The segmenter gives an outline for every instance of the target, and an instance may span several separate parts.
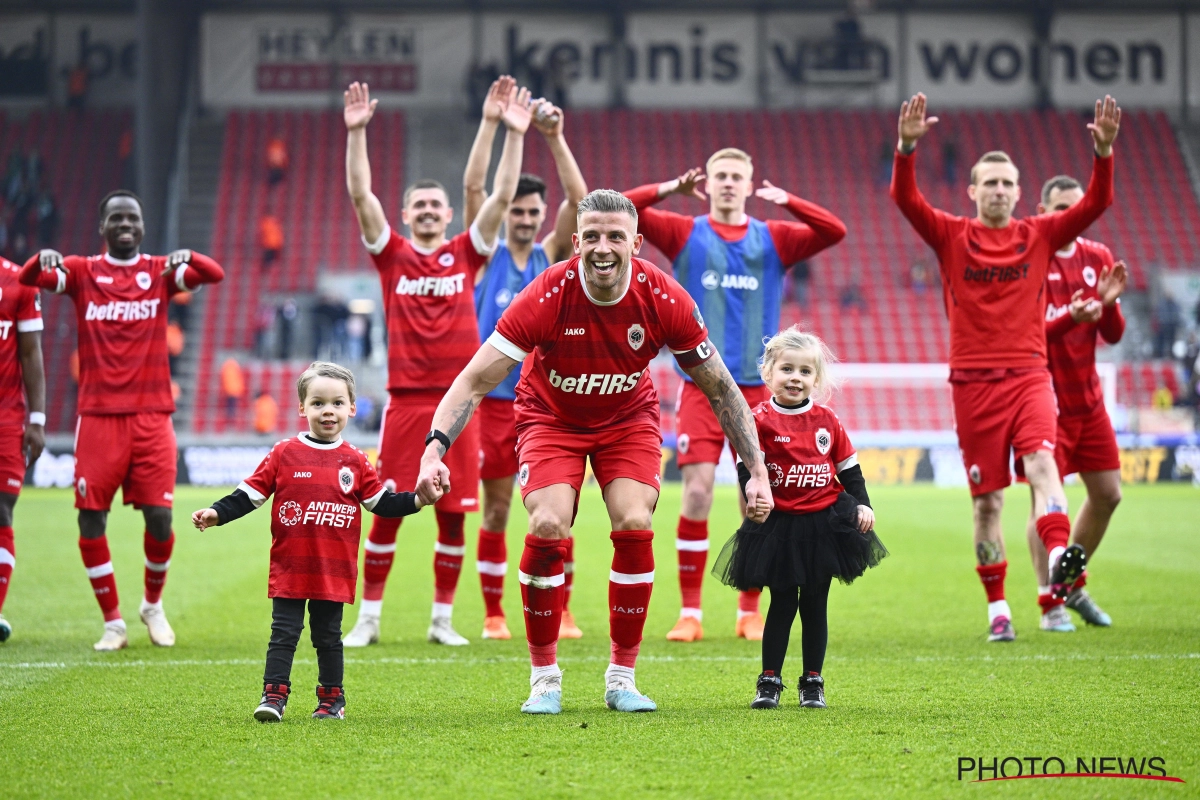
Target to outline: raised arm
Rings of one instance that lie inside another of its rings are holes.
[[[697,186],[706,178],[701,168],[692,168],[676,179],[656,184],[649,184],[624,192],[625,196],[633,202],[638,211],[638,229],[648,241],[673,261],[683,249],[692,231],[694,221],[692,217],[653,208],[653,204],[672,194],[691,196],[703,200],[707,199]]]
[[[543,100],[538,114],[534,115],[533,124],[543,135],[554,159],[559,179],[565,196],[557,211],[554,229],[542,242],[551,263],[566,259],[572,254],[572,236],[577,226],[577,205],[588,192],[586,181],[564,137],[565,115],[561,109]]]
[[[347,188],[358,218],[361,232],[365,240],[370,243],[377,242],[388,224],[382,205],[371,189],[371,174],[367,150],[366,127],[375,112],[378,100],[370,100],[368,84],[355,82],[344,93],[344,120],[348,131],[347,142],[346,168]]]
[[[1096,102],[1094,122],[1087,126],[1092,135],[1095,155],[1092,173],[1083,197],[1080,201],[1065,211],[1040,216],[1035,219],[1054,250],[1061,249],[1083,233],[1114,201],[1114,179],[1113,144],[1119,131],[1121,110],[1110,95]]]
[[[41,319],[31,320],[39,325],[36,330],[18,331],[19,356],[30,418],[24,434],[23,448],[27,456],[27,465],[32,465],[39,457],[44,449],[45,437],[44,427],[45,415],[45,379],[41,340]]]
[[[222,281],[225,274],[223,269],[215,260],[189,249],[180,249],[169,254],[163,274],[168,275],[174,271],[174,284],[179,291],[192,291],[205,284],[213,284]]]
[[[507,208],[514,198],[522,165],[524,136],[531,122],[530,94],[527,88],[516,89],[514,84],[501,119],[506,127],[506,136],[503,150],[494,179],[492,192],[482,204],[474,223],[484,243],[489,247],[495,244]]]
[[[464,228],[469,229],[476,217],[487,196],[486,183],[495,134],[500,123],[511,90],[516,82],[509,76],[502,76],[492,83],[484,102],[480,125],[470,151],[463,178],[464,200]]]
[[[733,448],[751,473],[745,489],[748,517],[757,522],[765,520],[773,507],[769,478],[758,442],[757,429],[750,409],[719,354],[714,351],[713,355],[697,365],[683,368],[708,399],[720,426]]]
[[[756,197],[784,207],[803,224],[779,220],[768,220],[767,226],[780,257],[785,265],[791,265],[838,243],[846,236],[847,230],[845,225],[838,217],[822,207],[798,197],[764,180],[763,187],[756,191]]]
[[[22,285],[36,287],[60,294],[65,290],[69,273],[63,255],[57,251],[49,249],[44,249],[25,262],[18,274],[18,280]]]
[[[942,238],[940,220],[941,213],[932,207],[917,188],[915,166],[915,150],[917,142],[938,122],[938,117],[926,117],[926,97],[920,92],[902,105],[898,123],[899,141],[893,164],[893,173],[890,191],[891,196],[917,233],[930,245],[936,247]]]
[[[433,431],[441,432],[446,438],[446,443],[436,438],[428,444],[421,459],[421,466],[416,491],[421,500],[427,504],[433,503],[450,489],[450,476],[442,457],[464,429],[485,395],[499,385],[520,362],[506,355],[486,341],[465,368],[456,378],[436,409],[432,424]]]

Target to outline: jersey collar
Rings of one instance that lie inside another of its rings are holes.
[[[599,306],[613,306],[621,302],[628,292],[633,280],[633,270],[632,259],[630,264],[628,276],[629,279],[624,290],[617,299],[610,301],[599,301],[592,297],[589,291],[584,278],[584,270],[581,259],[576,267],[581,285],[585,295],[592,304]]]
[[[128,259],[118,259],[114,257],[106,251],[103,255],[105,261],[111,265],[118,266],[133,266],[137,264],[141,261],[142,257],[140,254]]]
[[[313,441],[306,432],[300,432],[297,437],[299,441],[308,446],[320,450],[332,450],[341,446],[343,441],[340,435],[335,441],[326,443]]]
[[[809,411],[813,408],[814,404],[810,395],[799,407],[790,408],[780,405],[772,396],[770,400],[772,409],[778,413],[789,415],[797,415],[805,413]]]
[[[1078,242],[1077,239],[1073,239],[1070,244],[1066,247],[1057,251],[1056,252],[1056,256],[1066,258],[1072,257],[1076,251]]]

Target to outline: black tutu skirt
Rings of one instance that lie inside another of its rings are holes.
[[[712,574],[723,583],[740,590],[757,589],[772,586],[799,586],[835,578],[845,584],[849,584],[889,554],[873,530],[863,535],[857,528],[859,503],[848,493],[841,492],[835,504],[826,510],[804,514],[790,514],[774,510],[762,524],[747,519],[723,548],[713,566]]]

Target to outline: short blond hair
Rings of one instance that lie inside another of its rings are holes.
[[[706,171],[710,170],[715,162],[722,159],[733,159],[745,162],[753,172],[753,164],[751,156],[741,149],[731,147],[727,147],[719,150],[710,156],[706,163]]]
[[[975,185],[977,181],[977,171],[980,165],[987,163],[1007,163],[1013,166],[1016,172],[1019,180],[1019,172],[1011,158],[1006,152],[997,150],[998,151],[990,151],[982,155],[972,167],[970,174],[971,185]]]
[[[825,400],[838,388],[839,382],[830,374],[829,365],[838,361],[832,351],[820,337],[802,329],[797,324],[779,332],[765,341],[764,351],[759,368],[760,376],[766,381],[775,362],[784,351],[793,349],[814,353],[814,396]]]
[[[348,369],[332,362],[314,361],[306,368],[297,381],[297,393],[302,406],[306,400],[308,389],[312,382],[319,376],[341,381],[346,385],[350,402],[355,404],[356,398],[355,379],[353,373]]]

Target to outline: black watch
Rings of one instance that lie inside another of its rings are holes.
[[[427,446],[436,439],[438,441],[443,445],[444,451],[448,451],[451,445],[451,441],[447,435],[439,430],[434,429],[429,432],[425,438],[425,445]]]

